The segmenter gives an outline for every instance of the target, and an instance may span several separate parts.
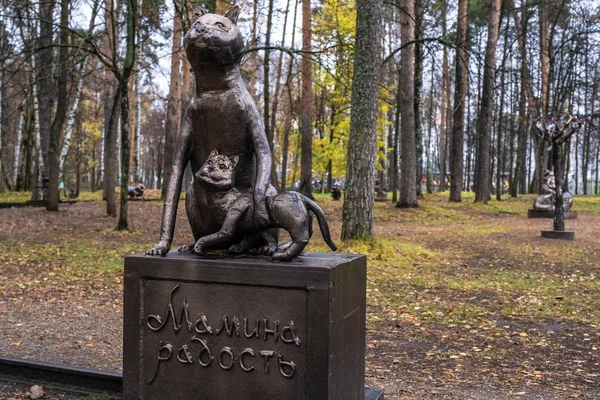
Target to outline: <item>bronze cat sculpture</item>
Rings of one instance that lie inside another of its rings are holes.
[[[198,254],[202,254],[206,249],[220,245],[230,245],[228,253],[239,254],[247,253],[265,227],[259,228],[253,218],[255,202],[253,202],[251,189],[237,189],[234,184],[235,174],[235,168],[239,161],[238,155],[230,157],[219,154],[217,150],[213,150],[204,165],[196,173],[193,179],[204,186],[207,202],[217,221],[222,224],[218,232],[197,239],[193,251]],[[312,218],[309,211],[316,215],[324,240],[334,252],[338,248],[331,238],[327,221],[321,208],[314,202],[302,194],[295,192],[286,192],[275,196],[267,196],[265,202],[269,219],[267,227],[285,229],[290,234],[292,241],[288,246],[278,248],[272,256],[275,260],[288,261],[299,255],[304,249],[312,234]],[[243,233],[244,237],[240,244],[230,243],[236,233]]]
[[[260,114],[242,79],[239,66],[244,45],[243,39],[236,25],[240,8],[234,7],[223,16],[205,13],[201,8],[195,11],[193,24],[183,39],[188,60],[193,68],[196,84],[195,92],[182,122],[181,131],[175,147],[174,162],[163,211],[159,242],[145,254],[164,256],[171,248],[184,171],[189,162],[193,173],[197,174],[212,149],[231,154],[239,154],[239,167],[235,174],[235,185],[239,190],[252,192],[253,208],[252,218],[258,228],[266,228],[269,218],[266,208],[265,196],[277,193],[269,183],[272,163],[271,153]],[[186,212],[195,240],[219,231],[221,224],[207,203],[204,186],[194,179],[186,192]],[[262,229],[262,240],[273,252],[277,244],[277,230],[266,231]]]

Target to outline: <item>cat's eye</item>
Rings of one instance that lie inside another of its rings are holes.
[[[219,22],[216,22],[215,25],[216,26],[222,29],[226,29],[226,27],[223,23]]]
[[[219,164],[219,168],[222,169],[227,169],[227,166],[224,164]]]

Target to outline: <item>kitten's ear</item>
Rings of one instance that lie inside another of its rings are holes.
[[[194,9],[193,16],[194,21],[198,19],[207,13],[205,9],[202,7],[197,7]]]
[[[209,155],[209,158],[215,157],[219,154],[217,150],[218,149],[214,149],[214,151],[213,149]]]
[[[237,25],[238,19],[240,12],[240,8],[239,6],[235,6],[226,12],[224,16],[232,21],[234,25]]]
[[[239,160],[239,156],[235,155],[233,156],[231,156],[230,159],[231,160],[233,164],[232,168],[234,168],[237,164]]]

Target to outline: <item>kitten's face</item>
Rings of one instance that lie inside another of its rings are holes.
[[[217,150],[213,150],[204,164],[196,174],[197,177],[203,181],[212,185],[217,185],[222,188],[225,187],[233,187],[234,170],[240,157],[234,156],[230,157],[218,154]]]
[[[193,67],[202,64],[206,64],[218,66],[226,66],[239,64],[244,46],[244,41],[236,25],[239,12],[239,8],[235,8],[227,12],[225,16],[213,14],[207,14],[200,10],[196,12],[196,19],[187,33],[184,38],[184,45],[188,59]]]

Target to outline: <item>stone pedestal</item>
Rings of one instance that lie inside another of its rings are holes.
[[[546,230],[548,231],[542,231],[540,235],[544,238],[558,239],[567,240],[575,240],[575,232],[573,231],[568,230],[562,231],[550,230]]]
[[[366,260],[365,256],[309,253],[290,262],[274,262],[267,258],[256,257],[209,259],[174,253],[164,258],[136,255],[125,258],[124,321],[124,399],[145,399],[262,400],[266,399],[343,400],[365,400],[365,346]],[[381,392],[369,391],[368,399],[383,399]]]
[[[528,209],[528,218],[545,218],[554,219],[554,210],[544,210]],[[578,211],[569,210],[564,212],[564,220],[571,219],[578,219]]]

